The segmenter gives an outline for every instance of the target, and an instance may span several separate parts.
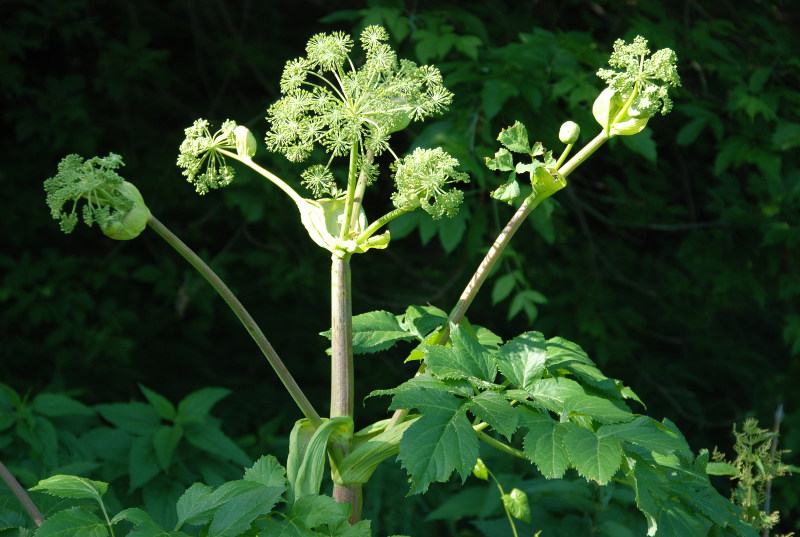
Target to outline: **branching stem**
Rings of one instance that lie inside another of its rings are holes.
[[[256,343],[305,417],[316,427],[322,424],[322,420],[258,325],[243,305],[234,294],[212,269],[193,251],[156,218],[152,216],[147,224],[183,257],[207,280],[233,311]]]

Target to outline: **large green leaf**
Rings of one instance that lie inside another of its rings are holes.
[[[508,400],[502,395],[498,393],[489,391],[484,391],[472,399],[467,405],[467,409],[481,420],[487,423],[494,429],[510,440],[517,427],[518,414],[514,410]]]
[[[189,442],[196,447],[202,450],[244,466],[248,465],[252,462],[244,451],[218,428],[209,424],[189,424],[184,429],[184,435]]]
[[[436,376],[450,379],[469,378],[478,379],[484,381],[491,382],[496,378],[497,367],[492,356],[480,342],[459,325],[451,325],[451,333],[452,347],[448,347],[437,345],[428,346],[424,349],[427,365]]]
[[[446,481],[454,471],[458,472],[463,481],[471,473],[478,456],[478,440],[475,432],[466,416],[463,400],[445,392],[430,390],[428,401],[416,404],[417,408],[423,409],[423,415],[410,426],[401,439],[398,459],[411,476],[411,493],[425,493],[432,481]],[[410,408],[395,396],[391,408]],[[399,403],[399,407],[393,406]]]
[[[130,477],[130,485],[131,489],[137,489],[149,481],[161,471],[161,467],[154,446],[154,435],[137,437],[134,441],[129,452],[128,463],[128,470]]]
[[[528,391],[534,402],[562,416],[579,415],[590,417],[602,423],[618,423],[632,420],[635,416],[628,410],[621,407],[622,403],[617,401],[613,401],[600,396],[587,393],[579,383],[568,378],[558,377],[541,379],[533,382],[532,389]]]
[[[386,311],[374,311],[354,316],[352,320],[353,342],[353,352],[357,354],[373,353],[388,349],[399,341],[407,341],[414,340],[415,336],[404,330],[396,316]],[[324,334],[330,337],[330,330]]]
[[[333,498],[328,496],[309,495],[298,499],[293,506],[289,515],[291,519],[300,523],[307,528],[312,529],[322,524],[338,524],[348,520],[350,513],[350,509],[349,505],[336,502]]]
[[[44,523],[36,532],[36,537],[108,537],[108,529],[105,523],[94,514],[79,508],[70,508],[59,512],[46,519]]]
[[[547,347],[543,335],[538,332],[528,332],[514,338],[501,347],[496,357],[499,370],[513,385],[521,389],[528,390],[533,389],[533,383],[541,377],[544,370]]]
[[[606,484],[614,475],[620,467],[622,459],[622,450],[618,439],[613,437],[599,437],[591,431],[570,423],[563,424],[567,428],[563,439],[565,449],[573,465],[581,475],[602,485]]]
[[[564,446],[564,435],[566,431],[564,425],[538,411],[521,406],[518,410],[520,417],[520,426],[529,429],[523,440],[523,450],[528,457],[537,467],[544,476],[550,479],[563,477],[569,465],[569,459]]]
[[[214,405],[229,394],[230,390],[222,388],[212,387],[207,387],[196,391],[188,395],[179,402],[175,419],[176,423],[185,424],[197,424],[204,423]]]
[[[146,435],[154,433],[161,424],[161,419],[154,407],[145,403],[133,401],[128,403],[122,403],[102,404],[94,407],[101,415],[105,419],[120,429],[139,435]]]
[[[286,487],[271,487],[260,485],[259,487],[232,498],[222,505],[215,515],[208,530],[207,537],[233,537],[242,533],[250,527],[251,522],[258,517],[271,511]]]
[[[159,429],[153,436],[153,447],[158,463],[162,470],[167,470],[171,463],[173,454],[183,435],[183,428],[179,425],[162,425]]]
[[[42,480],[35,486],[30,489],[42,491],[48,494],[63,498],[92,499],[101,503],[101,496],[105,494],[108,488],[108,483],[70,475],[56,475],[49,478]]]
[[[196,524],[204,524],[210,521],[222,506],[233,499],[257,489],[265,487],[259,483],[244,480],[228,481],[213,491],[205,485],[195,482],[179,499],[177,508],[179,523]]]
[[[688,448],[684,439],[672,430],[652,418],[645,416],[638,416],[631,422],[618,424],[604,425],[597,429],[596,433],[598,437],[614,436],[619,439],[662,454],[667,454],[677,451],[684,450]]]
[[[433,306],[426,306],[412,305],[407,308],[401,319],[400,323],[404,330],[414,334],[421,340],[437,328],[443,325],[447,319],[447,313],[440,309]]]
[[[270,487],[286,487],[286,470],[282,467],[274,456],[269,455],[260,457],[251,468],[246,469],[243,478],[245,480],[257,482]]]
[[[213,488],[202,483],[193,483],[178,500],[176,507],[179,526],[185,523],[197,523],[211,517],[208,514],[208,502],[206,500],[213,491]]]
[[[52,393],[41,393],[36,396],[31,403],[31,407],[34,411],[46,416],[52,417],[68,415],[95,415],[94,410],[82,403],[65,395]]]
[[[156,410],[160,417],[165,420],[173,420],[175,417],[176,411],[174,406],[167,398],[148,388],[141,384],[139,384],[139,388],[151,404]]]

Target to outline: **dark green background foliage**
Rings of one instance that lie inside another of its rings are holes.
[[[307,239],[293,207],[273,187],[241,170],[233,187],[198,198],[174,165],[184,128],[198,117],[238,120],[263,138],[265,109],[276,99],[283,63],[299,55],[311,34],[338,29],[354,34],[367,23],[386,25],[401,56],[438,65],[455,97],[450,114],[415,127],[400,141],[415,145],[441,145],[460,159],[472,178],[460,216],[433,224],[426,216],[397,222],[391,248],[354,259],[354,312],[384,309],[400,314],[410,302],[450,309],[483,251],[513,211],[487,196],[503,180],[481,164],[496,148],[496,132],[520,119],[547,148],[558,149],[557,128],[567,118],[582,124],[584,142],[597,131],[589,108],[603,84],[593,73],[605,64],[614,39],[645,35],[653,48],[674,48],[683,80],[670,116],[653,118],[644,134],[614,141],[570,177],[570,185],[536,212],[470,312],[470,320],[507,337],[529,328],[578,341],[608,375],[625,380],[648,405],[649,415],[673,419],[695,447],[730,446],[732,423],[752,414],[768,425],[779,402],[787,406],[781,447],[800,451],[800,409],[793,394],[800,379],[799,223],[800,199],[800,68],[799,9],[794,1],[552,2],[349,2],[94,2],[87,0],[3,1],[0,40],[2,232],[0,255],[0,380],[19,392],[64,391],[91,405],[140,398],[139,382],[176,401],[203,386],[221,386],[234,391],[215,411],[228,435],[247,441],[254,457],[271,437],[267,423],[289,425],[299,417],[254,345],[212,289],[151,232],[130,243],[117,243],[84,226],[65,238],[48,214],[41,185],[65,154],[122,154],[127,166],[119,173],[137,184],[153,213],[202,254],[242,297],[319,409],[327,405],[326,339],[314,335],[327,329],[328,256]],[[404,346],[357,371],[359,394],[396,385],[414,370],[402,364]],[[445,492],[436,492],[381,515],[386,528],[404,533],[402,509],[440,510],[432,518],[452,519],[458,508],[442,513]],[[800,529],[800,489],[789,479],[776,485],[773,507],[783,511],[785,529]],[[367,210],[373,218],[389,207],[390,184],[368,193]],[[302,170],[262,151],[255,157],[287,179]],[[585,488],[585,502],[631,502]],[[370,399],[361,415],[380,418],[384,401]],[[3,440],[0,456],[8,462],[26,457]],[[403,482],[395,468],[377,483]],[[529,495],[557,495],[530,484]]]

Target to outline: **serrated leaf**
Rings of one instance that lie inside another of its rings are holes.
[[[38,490],[54,496],[63,498],[92,499],[101,504],[101,498],[106,492],[108,488],[108,483],[71,475],[56,475],[49,478],[39,481],[37,485],[29,490]]]
[[[550,479],[563,477],[569,465],[569,460],[563,444],[563,439],[565,432],[564,426],[538,411],[522,407],[517,410],[520,414],[520,426],[529,429],[523,440],[523,451],[545,477]]]
[[[258,487],[233,498],[224,503],[216,513],[209,527],[207,537],[234,537],[242,533],[250,527],[251,522],[258,517],[271,511],[283,492],[284,487],[270,487],[259,485]]]
[[[679,435],[652,418],[645,416],[638,416],[633,421],[619,424],[604,425],[597,429],[596,433],[599,437],[612,436],[622,440],[662,454],[667,454],[686,449],[686,443]]]
[[[515,487],[511,492],[502,496],[502,500],[506,508],[513,517],[528,523],[531,521],[530,505],[527,495],[521,490]]]
[[[467,419],[465,410],[455,397],[449,396],[451,400],[448,404],[426,406],[424,414],[407,429],[401,440],[398,458],[411,477],[411,494],[424,493],[431,482],[448,480],[454,470],[460,475],[463,481],[471,472],[478,457],[478,441],[476,433]]]
[[[120,429],[139,435],[148,435],[154,433],[161,424],[161,420],[153,406],[143,403],[134,401],[129,403],[117,403],[96,405],[95,408],[100,414],[105,419]]]
[[[138,525],[153,521],[151,516],[147,512],[140,508],[128,508],[116,514],[111,520],[112,525],[117,523],[122,520],[126,520],[134,525]]]
[[[532,397],[534,402],[562,416],[568,416],[572,414],[588,416],[602,423],[618,423],[632,420],[635,416],[628,410],[619,407],[618,403],[597,395],[588,394],[580,384],[573,380],[561,377],[540,379],[533,382],[532,389],[526,390]]]
[[[153,447],[158,463],[162,470],[167,470],[171,462],[173,454],[183,435],[183,428],[179,425],[163,426],[153,435]]]
[[[459,325],[452,325],[451,332],[452,347],[437,346],[429,346],[424,349],[427,365],[434,374],[442,378],[475,378],[492,383],[496,375],[496,365],[492,356],[477,339],[469,334]]]
[[[165,397],[148,388],[141,384],[138,385],[140,389],[150,403],[155,409],[158,414],[162,419],[172,421],[175,417],[176,411],[174,405]]]
[[[432,332],[444,324],[447,319],[447,313],[440,309],[433,306],[425,306],[413,305],[408,307],[399,322],[404,330],[415,335],[421,340],[428,336]]]
[[[214,387],[207,387],[196,391],[188,395],[179,402],[175,419],[175,422],[185,425],[195,423],[199,424],[205,422],[212,407],[231,392],[227,389]]]
[[[620,467],[622,459],[622,451],[618,439],[614,437],[600,437],[590,431],[579,426],[567,423],[567,429],[563,438],[564,446],[572,464],[582,476],[601,485],[607,484]]]
[[[213,491],[213,488],[202,483],[194,483],[181,495],[177,502],[176,507],[178,521],[178,525],[181,525],[200,516],[209,509],[207,499]]]
[[[505,148],[500,148],[495,154],[494,158],[486,157],[485,164],[490,170],[501,171],[513,171],[515,167],[512,154]]]
[[[484,391],[470,401],[467,406],[468,410],[481,420],[487,423],[495,430],[510,440],[517,427],[518,421],[518,416],[506,398],[498,393],[488,391]]]
[[[515,172],[518,174],[528,173],[531,174],[535,174],[539,168],[543,168],[544,165],[540,161],[534,160],[530,163],[517,163],[515,167]],[[531,176],[532,183],[535,177]]]
[[[353,353],[358,354],[373,353],[388,349],[399,341],[409,341],[415,339],[414,335],[410,334],[403,329],[395,315],[385,311],[374,311],[354,316],[352,321],[353,339]]]
[[[263,456],[257,460],[251,468],[246,469],[243,478],[245,480],[257,482],[270,487],[286,487],[286,471],[274,456],[273,455]]]
[[[502,130],[498,136],[498,140],[508,149],[513,152],[529,154],[531,150],[526,127],[521,122],[517,121],[512,126]]]
[[[521,195],[521,187],[516,177],[516,173],[512,172],[507,182],[491,192],[490,196],[494,199],[508,203],[509,205],[512,204],[515,199]]]
[[[108,537],[108,528],[103,521],[95,515],[80,508],[70,508],[59,512],[47,518],[43,524],[36,532],[36,537]]]
[[[235,498],[257,489],[264,487],[260,484],[252,481],[237,480],[224,483],[215,490],[207,492],[211,488],[197,482],[189,488],[179,500],[178,514],[179,522],[190,524],[204,524],[210,521],[219,509],[225,504]]]
[[[538,332],[527,332],[509,341],[501,347],[495,357],[500,371],[514,386],[524,390],[533,390],[534,382],[540,379],[544,371],[547,348],[543,335]]]
[[[251,464],[251,460],[242,449],[219,429],[213,426],[205,424],[192,424],[184,427],[184,434],[189,443],[202,450],[241,465],[246,466]]]

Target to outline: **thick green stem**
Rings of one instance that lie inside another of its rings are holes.
[[[352,340],[352,309],[350,255],[340,258],[333,254],[331,274],[331,317],[332,321],[331,336],[331,418],[339,416],[348,416],[352,418],[354,414],[354,370]],[[350,519],[352,525],[361,519],[361,485],[346,486],[334,484],[333,498],[340,503],[350,503],[352,507]],[[343,459],[350,451],[350,444],[332,444],[331,448],[337,456]]]
[[[258,325],[243,305],[227,286],[202,259],[157,219],[151,215],[148,225],[183,257],[207,280],[233,311],[256,343],[270,364],[305,417],[316,427],[322,424],[322,420],[305,395]]]
[[[332,322],[331,337],[332,361],[331,384],[331,417],[344,416],[353,416],[354,404],[354,396],[353,391],[354,379],[352,345],[352,306],[349,255],[342,258],[335,255],[332,258],[331,281],[331,312]]]
[[[44,518],[39,510],[25,490],[2,462],[0,462],[0,477],[20,503],[31,518],[37,527],[41,527],[44,522]]]

